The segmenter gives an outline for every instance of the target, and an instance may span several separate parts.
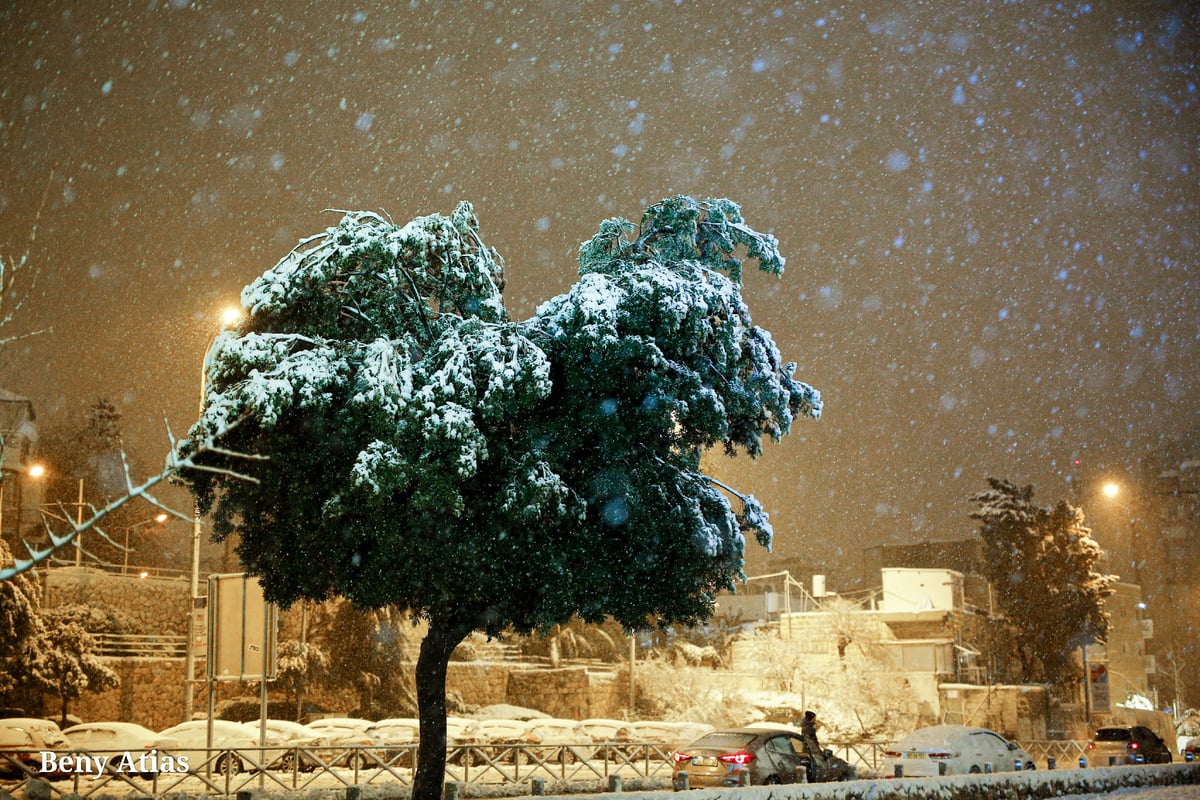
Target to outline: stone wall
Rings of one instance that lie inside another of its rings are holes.
[[[186,635],[189,583],[185,580],[120,575],[85,567],[64,567],[47,570],[44,574],[42,604],[45,609],[71,604],[102,604],[114,608],[134,620],[139,625],[139,633],[157,633]]]
[[[119,687],[100,694],[86,693],[71,704],[70,711],[85,721],[122,721],[135,722],[157,731],[182,722],[184,661],[180,659],[104,658],[105,665],[116,672],[121,682]],[[207,698],[202,685],[196,692],[197,704],[202,708]]]
[[[537,709],[558,718],[577,719],[618,716],[625,703],[620,691],[620,683],[615,672],[591,672],[581,666],[567,668],[512,671],[508,673],[506,702],[520,706]]]

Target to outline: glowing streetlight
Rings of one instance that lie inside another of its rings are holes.
[[[1113,499],[1117,497],[1121,494],[1121,488],[1120,484],[1114,481],[1107,481],[1102,488],[1102,492],[1106,498]]]

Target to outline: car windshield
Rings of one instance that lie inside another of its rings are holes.
[[[1096,737],[1096,741],[1127,741],[1131,739],[1131,734],[1129,730],[1111,728],[1109,729],[1101,729],[1097,731]]]
[[[745,733],[719,732],[707,734],[688,747],[695,748],[706,748],[732,750],[745,748],[754,738],[754,734]]]

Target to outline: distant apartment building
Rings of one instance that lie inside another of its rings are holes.
[[[1147,674],[1153,663],[1146,653],[1146,640],[1152,633],[1138,585],[1121,583],[1107,604],[1112,624],[1108,639],[1087,649],[1089,673],[1088,694],[1081,683],[1077,700],[1058,704],[1053,714],[1045,687],[1004,684],[987,650],[983,632],[994,615],[986,580],[954,569],[906,566],[881,568],[878,588],[843,596],[827,590],[823,575],[804,583],[785,572],[750,579],[749,592],[718,598],[718,613],[746,624],[756,619],[778,631],[779,640],[796,655],[798,674],[818,675],[838,670],[849,638],[874,641],[883,655],[874,667],[905,686],[923,715],[932,720],[999,727],[1028,740],[1053,737],[1085,738],[1086,718],[1110,713],[1132,695],[1151,696]],[[760,656],[748,640],[733,645],[733,668],[747,671]],[[957,551],[970,552],[969,543],[963,543]],[[917,559],[910,550],[909,564]],[[973,568],[965,558],[961,566]]]

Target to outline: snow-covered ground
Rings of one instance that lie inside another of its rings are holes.
[[[726,790],[699,790],[687,793],[687,800],[847,800],[908,798],[926,800],[948,800],[966,797],[1044,798],[1052,797],[1056,800],[1094,800],[1098,798],[1120,798],[1124,800],[1200,800],[1200,764],[1098,768],[1082,770],[1049,770],[935,778],[898,779],[879,779],[830,784],[749,787]],[[1122,785],[1146,779],[1178,779],[1184,776],[1195,783],[1181,786],[1128,786]],[[668,792],[623,792],[619,800],[664,800]],[[561,795],[556,800],[580,800],[580,795]],[[1084,782],[1091,791],[1079,792]],[[590,795],[595,800],[601,795]]]
[[[1120,789],[1104,793],[1080,794],[1059,797],[1055,800],[1097,800],[1101,798],[1112,798],[1118,800],[1197,800],[1200,796],[1200,785],[1153,787]]]

